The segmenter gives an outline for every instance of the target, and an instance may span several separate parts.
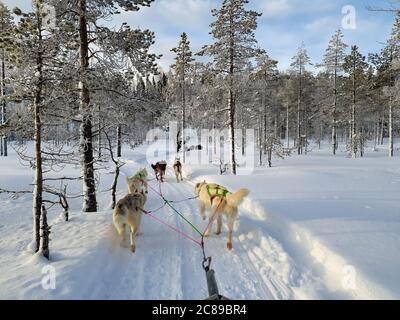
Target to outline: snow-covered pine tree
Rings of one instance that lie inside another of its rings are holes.
[[[302,113],[304,112],[302,104],[303,104],[304,80],[306,73],[306,67],[311,64],[311,61],[306,50],[304,41],[299,48],[296,54],[292,59],[291,67],[294,75],[298,82],[297,93],[297,140],[296,140],[298,152],[299,155],[303,153],[304,145],[303,137],[304,135],[304,125],[302,122]]]
[[[398,88],[400,71],[400,11],[397,11],[395,22],[392,30],[391,37],[389,41],[389,50],[391,51],[390,56],[391,54],[390,76],[389,74],[390,79],[389,110],[389,157],[394,157],[394,115],[393,108],[394,100],[400,101],[400,96]],[[397,90],[395,89],[397,84]]]
[[[71,15],[78,20],[79,46],[79,54],[80,76],[79,82],[81,123],[80,132],[80,146],[84,194],[83,212],[93,212],[97,211],[96,189],[95,185],[94,172],[93,139],[92,126],[92,116],[91,93],[89,89],[88,80],[87,76],[90,74],[90,61],[96,49],[93,48],[104,33],[105,28],[98,25],[97,21],[114,14],[119,14],[119,8],[128,11],[138,11],[141,6],[149,6],[155,0],[111,0],[107,1],[99,0],[79,0],[71,2],[64,3],[64,12],[59,13],[60,16]]]
[[[256,81],[260,84],[260,93],[261,108],[260,113],[262,116],[262,128],[263,134],[260,134],[260,140],[261,145],[265,146],[267,145],[268,125],[268,115],[267,111],[268,107],[268,96],[270,99],[273,95],[272,88],[273,83],[277,82],[279,73],[277,67],[278,61],[271,59],[264,51],[256,57],[256,67],[254,77]],[[265,155],[267,153],[267,149],[263,149]]]
[[[345,55],[345,50],[347,46],[343,41],[343,33],[339,28],[332,37],[326,50],[323,61],[321,65],[329,75],[332,83],[332,87],[328,94],[333,96],[331,115],[332,113],[332,151],[334,156],[338,148],[337,130],[338,112],[338,98],[340,93],[339,90],[340,87],[339,82],[339,76],[343,70],[343,66]],[[332,95],[330,92],[332,90]]]
[[[357,111],[357,106],[359,98],[360,92],[363,89],[365,89],[366,81],[366,73],[368,65],[365,61],[365,57],[359,51],[357,46],[351,46],[351,53],[345,57],[343,65],[343,70],[347,73],[349,77],[346,82],[347,82],[345,87],[347,92],[350,93],[351,97],[350,130],[349,129],[350,135],[350,152],[352,157],[355,158],[357,157],[357,150],[361,150],[357,146],[360,139],[361,130],[358,132],[356,115]]]
[[[7,121],[6,110],[7,101],[6,100],[6,67],[8,67],[8,63],[9,61],[8,57],[12,42],[12,34],[14,26],[13,18],[9,9],[4,4],[0,2],[0,57],[1,61],[0,90],[0,105],[1,111],[0,120],[0,124],[5,125]],[[7,143],[7,135],[0,135],[0,156],[8,156]]]
[[[205,46],[199,53],[199,55],[210,55],[213,59],[213,69],[219,74],[224,75],[226,83],[228,100],[227,104],[229,136],[230,142],[230,155],[231,173],[236,175],[235,138],[235,133],[234,129],[236,117],[235,108],[236,94],[235,77],[248,67],[248,61],[256,56],[260,51],[257,47],[257,42],[254,31],[257,29],[257,18],[262,15],[258,12],[246,9],[245,6],[250,2],[247,0],[223,0],[222,7],[218,10],[212,10],[212,15],[216,19],[211,25],[211,34],[215,41],[213,44]]]
[[[35,172],[33,184],[34,185],[33,196],[33,239],[35,246],[35,252],[39,252],[41,243],[40,227],[43,204],[44,181],[43,176],[42,142],[43,128],[43,117],[44,109],[48,107],[49,100],[44,98],[45,87],[52,78],[52,60],[58,52],[54,34],[48,29],[44,22],[48,13],[46,11],[42,1],[34,1],[33,12],[27,13],[23,13],[17,8],[14,10],[15,14],[20,15],[20,20],[15,29],[14,35],[17,41],[14,42],[13,52],[19,65],[27,74],[21,74],[19,79],[16,81],[18,91],[14,94],[20,96],[32,103],[34,122],[34,162],[33,167]],[[48,247],[46,251],[48,254]]]
[[[190,48],[190,41],[188,41],[187,33],[183,32],[178,47],[172,49],[170,50],[176,54],[175,63],[171,67],[175,73],[178,78],[181,94],[181,149],[182,161],[185,162],[185,142],[186,138],[184,133],[186,126],[186,82],[191,69],[191,64],[194,60],[192,57],[192,52]]]

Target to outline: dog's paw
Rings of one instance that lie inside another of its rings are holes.
[[[227,243],[227,248],[228,250],[232,250],[233,248],[232,243],[230,242]]]
[[[207,231],[204,235],[204,237],[208,238],[209,237],[209,233]]]
[[[220,235],[221,233],[221,231],[218,231],[214,233],[217,235]]]
[[[135,245],[131,245],[130,247],[130,251],[133,253],[135,253],[136,249],[136,246]]]

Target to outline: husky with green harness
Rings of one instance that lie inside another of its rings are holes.
[[[147,176],[148,176],[147,170],[144,168],[140,170],[133,176],[131,177],[126,177],[126,182],[128,186],[129,192],[131,194],[139,193],[143,194],[147,194],[148,192]]]
[[[222,226],[222,217],[223,213],[227,217],[228,235],[227,247],[230,251],[232,248],[232,236],[234,225],[238,211],[238,207],[249,193],[247,189],[242,188],[233,193],[223,186],[213,183],[208,183],[205,181],[195,185],[195,192],[198,197],[199,210],[201,216],[205,221],[206,217],[205,211],[207,210],[210,212],[209,219],[209,225],[205,231],[203,236],[207,237],[211,231],[215,219],[217,219],[217,229],[216,233],[218,236],[221,232]]]

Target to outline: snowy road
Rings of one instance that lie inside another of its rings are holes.
[[[74,292],[74,298],[95,299],[203,299],[207,297],[207,291],[204,272],[201,266],[202,256],[200,247],[149,217],[143,217],[142,234],[137,241],[137,251],[134,255],[127,249],[119,248],[119,240],[110,224],[110,215],[100,215],[109,228],[103,228],[98,235],[101,240],[96,248],[91,250],[86,258],[87,262],[80,266],[81,270],[66,270],[65,279],[60,280],[62,285],[71,283],[72,274],[83,273],[90,275],[73,284],[70,292]],[[292,297],[292,292],[287,283],[265,263],[267,257],[273,256],[277,259],[285,257],[285,253],[276,245],[253,254],[252,247],[259,239],[249,239],[245,236],[235,237],[233,253],[226,250],[226,231],[219,237],[213,235],[205,241],[207,254],[213,257],[213,268],[215,269],[221,293],[233,299],[287,299]],[[167,199],[178,200],[193,196],[193,187],[188,183],[176,184],[169,173],[167,182],[162,185],[163,194]],[[155,213],[159,218],[187,232],[196,239],[200,237],[168,206]],[[174,205],[183,215],[202,230],[207,224],[199,217],[195,199]],[[151,191],[146,208],[150,209],[159,207],[163,203],[158,195]],[[89,221],[80,227],[80,233],[93,232],[93,224]],[[152,188],[158,188],[157,182],[151,182]],[[245,221],[240,221],[240,225],[246,225]]]
[[[167,171],[167,180],[162,186],[163,195],[170,200],[181,200],[194,196],[194,183],[205,178],[226,185],[232,191],[240,187],[247,187],[252,192],[240,208],[234,232],[232,252],[226,249],[226,226],[220,236],[213,235],[205,240],[206,253],[212,258],[220,293],[232,299],[360,299],[393,298],[398,296],[398,280],[399,207],[392,195],[398,190],[398,171],[396,164],[380,158],[357,163],[344,158],[334,159],[314,156],[309,159],[295,158],[285,160],[278,166],[269,170],[261,169],[252,176],[218,176],[214,167],[186,168],[188,176],[184,183],[177,184],[171,170]],[[204,272],[202,268],[202,252],[199,246],[151,218],[144,216],[142,220],[142,235],[137,238],[137,250],[134,255],[126,248],[120,248],[120,241],[112,224],[112,213],[109,209],[111,175],[103,174],[98,193],[100,213],[82,213],[80,198],[71,202],[70,222],[65,222],[59,217],[60,209],[54,206],[49,212],[49,220],[52,226],[50,263],[39,256],[33,256],[29,246],[31,239],[31,195],[25,195],[15,200],[1,196],[0,251],[1,255],[0,274],[0,299],[205,299],[208,295]],[[1,184],[16,190],[25,188],[32,182],[31,169],[16,164],[15,155],[11,155],[0,169]],[[172,205],[201,231],[208,225],[199,215],[195,199]],[[145,165],[145,148],[128,149],[124,150],[127,160],[122,172],[130,176]],[[156,216],[199,240],[200,236],[169,207],[165,206]],[[45,290],[42,286],[45,266],[53,268],[56,278],[55,290]],[[344,272],[349,266],[355,269],[355,288],[343,288]],[[152,210],[162,206],[163,200],[154,192],[150,190],[146,210]],[[123,175],[118,183],[118,199],[127,193]],[[69,186],[71,193],[80,193],[80,182]],[[78,168],[66,168],[66,175],[75,176]],[[375,189],[375,197],[364,197],[364,189],[369,192]],[[359,200],[345,200],[346,190]],[[157,181],[151,181],[149,185],[158,190]],[[368,168],[383,168],[382,172]],[[364,175],[367,168],[371,175]],[[306,195],[313,195],[312,201]]]

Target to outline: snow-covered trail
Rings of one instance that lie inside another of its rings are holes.
[[[201,248],[185,238],[149,217],[144,216],[142,222],[143,235],[139,236],[137,240],[137,251],[133,255],[128,249],[119,247],[119,241],[112,227],[102,229],[103,235],[98,235],[104,238],[92,252],[93,257],[89,257],[87,265],[79,266],[90,273],[84,286],[81,282],[80,287],[86,289],[77,291],[73,298],[96,299],[203,299],[207,297],[207,291],[204,272],[201,266],[202,260]],[[261,260],[266,256],[256,256],[251,254],[251,240],[243,237],[239,240],[236,233],[234,244],[234,250],[231,252],[226,249],[226,229],[220,237],[213,235],[205,241],[206,253],[214,258],[212,266],[215,270],[221,293],[233,299],[287,299],[292,297],[292,293],[289,287],[273,272],[265,272],[266,263]],[[193,190],[192,185],[186,182],[178,184],[173,180],[171,172],[167,173],[167,181],[162,186],[163,195],[169,200],[180,200],[193,196]],[[180,217],[170,208],[166,206],[155,214],[160,218],[186,232],[194,238],[199,239],[199,235]],[[207,223],[203,221],[198,214],[196,200],[191,200],[172,205],[202,231]],[[163,202],[161,198],[150,189],[148,202],[146,206],[148,210],[159,207]],[[158,183],[154,181],[150,183],[153,188],[158,188]],[[272,254],[283,254],[281,251]]]

